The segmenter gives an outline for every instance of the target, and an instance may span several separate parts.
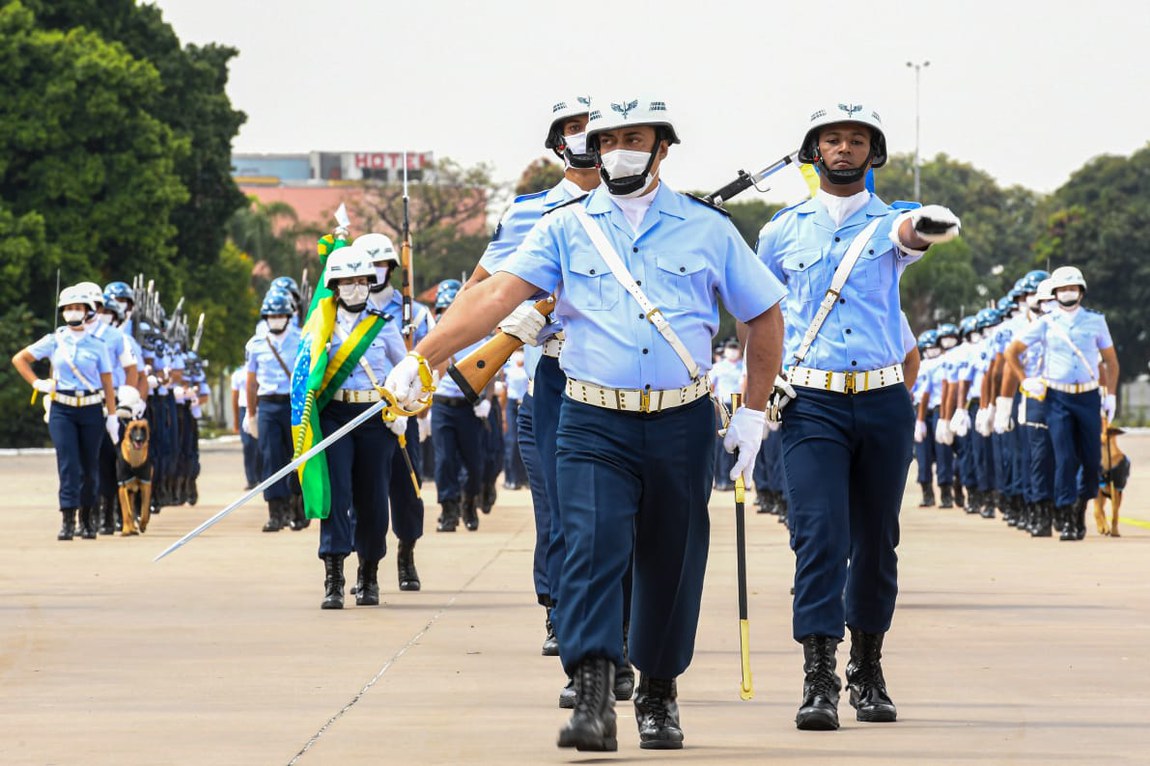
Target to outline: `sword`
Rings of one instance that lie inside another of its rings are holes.
[[[754,692],[750,664],[750,653],[746,561],[745,506],[745,486],[741,473],[735,480],[736,530],[738,596],[741,670],[740,699],[749,700],[753,698]],[[731,415],[742,405],[742,394],[731,394]]]
[[[420,494],[421,488],[414,466],[407,448],[406,434],[398,436],[398,442],[406,464],[417,498]]]
[[[388,407],[394,405],[394,401],[383,398],[289,463],[241,497],[205,521],[167,548],[155,558],[154,563],[159,561],[201,534],[276,482],[286,476],[304,462],[320,452],[365,421]]]
[[[768,188],[760,187],[759,183],[788,165],[797,161],[798,155],[797,151],[783,157],[757,172],[751,174],[739,169],[736,179],[718,190],[703,198],[717,205],[721,205],[736,195],[753,186],[760,192],[768,191]]]

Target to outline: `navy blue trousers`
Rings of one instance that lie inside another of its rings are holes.
[[[922,484],[930,484],[934,480],[932,471],[935,457],[934,426],[937,416],[937,410],[928,408],[924,422],[926,426],[926,434],[922,442],[914,442],[914,455],[918,468],[917,483]]]
[[[1021,405],[1022,397],[1020,393],[1015,393],[1013,400],[1013,414],[1016,426],[1007,436],[1012,438],[1010,456],[1012,461],[1011,476],[1011,489],[1009,494],[1022,497],[1027,501],[1031,501],[1029,485],[1029,439],[1025,428],[1022,424],[1022,409]]]
[[[240,431],[246,486],[253,487],[259,483],[263,477],[258,441],[240,427]],[[247,408],[240,408],[240,421],[237,425],[241,424]]]
[[[392,462],[398,441],[379,417],[373,417],[330,446],[326,451],[331,490],[330,517],[321,520],[318,556],[331,554],[346,555],[356,550],[361,561],[379,561],[385,555],[388,526],[388,496]],[[320,413],[321,430],[325,435],[332,433],[372,405],[331,401]]]
[[[504,480],[506,484],[520,487],[527,483],[526,471],[519,442],[519,431],[518,412],[522,401],[508,397],[504,415],[507,430],[505,436],[504,475]]]
[[[290,461],[293,451],[291,428],[291,406],[289,402],[270,402],[266,398],[259,401],[257,413],[259,438],[257,440],[260,450],[263,473],[261,480],[268,478]],[[266,501],[288,498],[291,493],[290,476],[285,476],[263,491],[263,496]],[[325,435],[331,431],[324,430]]]
[[[98,458],[101,441],[108,439],[101,405],[97,403],[81,407],[72,407],[53,401],[49,416],[48,429],[55,448],[59,482],[58,500],[60,509],[73,509],[81,507],[94,507],[98,498],[99,486],[99,463]]]
[[[533,395],[526,395],[519,404],[517,412],[518,444],[531,494],[534,514],[536,536],[533,560],[533,581],[538,600],[543,604],[553,597],[547,570],[547,556],[551,538],[551,513],[549,508],[541,461],[535,440],[533,419],[534,399]]]
[[[396,537],[400,540],[411,542],[422,537],[424,521],[424,505],[412,482],[411,475],[397,439],[391,462],[391,475],[389,483],[390,515]],[[410,417],[405,434],[407,449],[417,478],[422,476],[422,452],[419,448],[418,418]]]
[[[941,417],[941,407],[931,411],[928,432],[928,436],[934,455],[935,470],[937,483],[940,487],[953,484],[955,473],[955,464],[954,460],[955,452],[953,445],[939,444],[934,438],[938,422]]]
[[[630,652],[632,662],[642,672],[658,678],[675,678],[687,669],[693,655],[709,542],[708,504],[713,480],[714,414],[710,399],[705,397],[686,406],[651,415],[611,411],[563,399],[557,437],[557,474],[563,531],[567,552],[558,586],[558,617],[561,659],[568,674],[586,657],[607,657],[619,665],[623,659],[624,583],[633,558]]]
[[[979,406],[979,400],[972,400],[969,411],[971,415],[972,425],[970,435],[971,451],[975,476],[975,487],[978,491],[985,492],[995,489],[995,477],[991,437],[984,436],[973,429],[973,422]]]
[[[733,489],[734,483],[729,476],[734,465],[735,455],[726,451],[720,440],[716,439],[714,451],[714,481],[716,489],[725,490]],[[722,426],[721,419],[716,411],[715,426],[716,433]]]
[[[1101,460],[1101,400],[1098,390],[1077,394],[1066,393],[1050,389],[1046,398],[1046,417],[1054,453],[1054,500],[1058,507],[1073,505],[1078,498],[1092,498],[1098,486]]]
[[[535,370],[532,418],[534,439],[541,467],[548,508],[551,514],[550,525],[550,539],[546,556],[547,579],[551,586],[551,596],[557,599],[567,552],[562,516],[563,509],[559,502],[557,472],[557,434],[567,378],[556,358],[542,355]],[[559,617],[553,613],[553,622],[558,633]]]
[[[471,405],[453,406],[437,400],[432,406],[432,437],[434,441],[435,461],[434,473],[439,504],[451,500],[460,500],[464,493],[474,497],[478,495],[484,473],[484,422],[476,417]],[[466,478],[461,487],[461,470],[466,470]]]
[[[796,641],[810,635],[843,638],[845,624],[868,633],[884,633],[891,625],[897,593],[897,547],[899,540],[899,512],[912,450],[914,416],[906,387],[899,385],[852,396],[804,388],[784,412],[781,429],[791,530],[791,544],[796,556],[793,632]]]
[[[483,445],[484,457],[482,482],[486,485],[493,484],[503,470],[504,464],[505,440],[503,430],[503,413],[496,399],[490,398],[491,406],[483,433]]]
[[[1054,455],[1046,416],[1047,402],[1031,398],[1026,398],[1026,423],[1025,430],[1027,435],[1029,448],[1029,470],[1030,494],[1034,502],[1053,501],[1054,493]]]

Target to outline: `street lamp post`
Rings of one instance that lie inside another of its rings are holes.
[[[920,80],[921,70],[930,65],[929,59],[919,63],[907,62],[906,66],[915,70],[915,121],[916,135],[914,165],[914,201],[921,201],[920,178]]]

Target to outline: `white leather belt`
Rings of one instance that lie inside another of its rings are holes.
[[[554,358],[558,358],[564,343],[565,337],[562,333],[558,333],[543,342],[542,347],[541,346],[543,355]]]
[[[792,385],[841,393],[855,394],[901,384],[904,380],[902,364],[895,364],[881,369],[857,372],[835,372],[803,367],[795,367],[788,371],[787,378]]]
[[[527,394],[533,397],[534,395],[534,378],[530,378],[528,383]]]
[[[1065,393],[1076,394],[1089,392],[1098,389],[1099,385],[1097,381],[1090,381],[1090,382],[1075,384],[1070,384],[1050,382],[1047,383],[1048,388]]]
[[[663,390],[637,389],[620,389],[606,388],[568,378],[566,385],[566,393],[572,400],[594,406],[612,410],[647,413],[654,413],[688,404],[710,394],[710,385],[708,377],[704,376],[696,379],[683,388]]]
[[[348,403],[374,403],[380,401],[380,393],[376,390],[357,390],[339,389],[333,397],[333,400]]]
[[[103,402],[104,398],[102,393],[90,394],[91,395],[77,397],[56,393],[52,398],[54,402],[64,405],[74,407],[80,407],[93,405]]]

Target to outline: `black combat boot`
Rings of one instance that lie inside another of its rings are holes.
[[[282,506],[283,500],[277,498],[268,501],[268,520],[262,528],[262,532],[279,532],[283,527],[283,519]]]
[[[1060,533],[1060,541],[1073,541],[1077,540],[1076,529],[1073,521],[1074,511],[1074,506],[1070,505],[1056,508],[1057,522]]]
[[[850,628],[851,640],[850,658],[846,670],[847,683],[850,693],[850,703],[856,710],[856,719],[861,722],[894,722],[897,716],[896,708],[887,693],[880,660],[884,633],[870,634]]]
[[[78,529],[81,539],[97,539],[97,530],[94,518],[94,509],[90,506],[83,506],[79,509],[78,520]]]
[[[966,498],[964,492],[964,488],[962,484],[956,481],[953,487],[953,494],[954,492],[953,500],[956,507],[961,509],[965,508],[966,502]]]
[[[420,579],[414,561],[414,553],[415,541],[409,541],[399,540],[397,548],[397,566],[398,586],[401,591],[419,591],[421,587]]]
[[[437,523],[437,532],[455,532],[459,522],[460,514],[460,500],[444,500],[441,504],[441,514]]]
[[[552,612],[554,608],[554,604],[549,596],[544,596],[540,599],[546,610],[545,626],[546,632],[546,636],[541,648],[541,655],[546,656],[559,656],[559,645],[552,619]]]
[[[930,482],[921,482],[920,485],[923,493],[923,497],[918,507],[931,507],[935,505],[935,500],[932,483]]]
[[[1080,540],[1084,539],[1086,533],[1085,516],[1088,499],[1079,497],[1074,507],[1073,521],[1075,534],[1075,539]]]
[[[559,707],[562,709],[574,709],[577,696],[573,677],[568,677],[568,681],[562,690],[559,696]]]
[[[310,519],[307,518],[304,512],[302,496],[298,495],[292,495],[285,500],[288,515],[290,520],[289,524],[291,531],[299,531],[306,528],[310,525]]]
[[[57,537],[58,541],[69,541],[73,539],[75,533],[77,509],[73,508],[61,509],[62,521],[62,525]]]
[[[634,703],[636,720],[640,737],[640,749],[682,749],[684,736],[680,724],[677,702],[677,685],[674,679],[669,680],[652,678],[645,673],[641,675]]]
[[[635,689],[635,672],[629,661],[629,623],[625,621],[623,628],[623,662],[616,667],[613,689],[615,701],[625,701],[631,699]]]
[[[1036,504],[1037,508],[1037,519],[1035,528],[1032,532],[1032,536],[1037,537],[1052,537],[1052,523],[1053,505],[1052,501],[1041,501]]]
[[[613,692],[615,664],[609,659],[600,657],[590,657],[582,660],[575,671],[574,678],[577,697],[572,717],[560,732],[557,743],[560,748],[573,747],[580,751],[612,752],[617,750],[617,728]]]
[[[344,560],[346,556],[342,554],[330,554],[323,557],[325,568],[325,597],[321,605],[321,609],[342,609],[344,602],[343,589],[345,584],[344,573]]]
[[[789,530],[789,509],[785,494],[780,493],[776,493],[778,500],[777,509],[778,507],[777,519],[778,523],[785,525]]]
[[[461,503],[461,512],[463,521],[466,528],[470,531],[478,530],[479,520],[476,508],[477,498],[464,492]]]
[[[359,566],[360,578],[359,587],[355,597],[357,606],[379,606],[380,592],[378,580],[378,561],[370,562],[361,561]]]
[[[770,506],[769,494],[765,490],[756,488],[756,495],[753,504],[758,508],[757,513],[768,513]]]
[[[803,638],[802,642],[804,651],[804,674],[803,699],[796,717],[796,727],[801,730],[835,730],[839,728],[837,708],[841,683],[836,673],[835,651],[840,639],[832,637],[811,635]]]
[[[115,534],[115,517],[120,514],[117,498],[110,498],[106,497],[101,500],[99,515],[99,526],[98,533],[102,535],[111,535]]]
[[[940,485],[940,496],[939,509],[948,509],[953,508],[954,500],[952,493],[952,486],[948,484],[944,485]]]
[[[969,489],[967,495],[968,501],[964,509],[967,514],[978,514],[981,510],[981,501],[982,493],[976,489]]]
[[[189,505],[194,506],[198,503],[198,492],[197,481],[194,477],[188,479],[187,490],[187,501]]]
[[[497,489],[494,479],[490,482],[485,484],[481,487],[479,503],[481,511],[485,514],[490,514],[497,498]]]

